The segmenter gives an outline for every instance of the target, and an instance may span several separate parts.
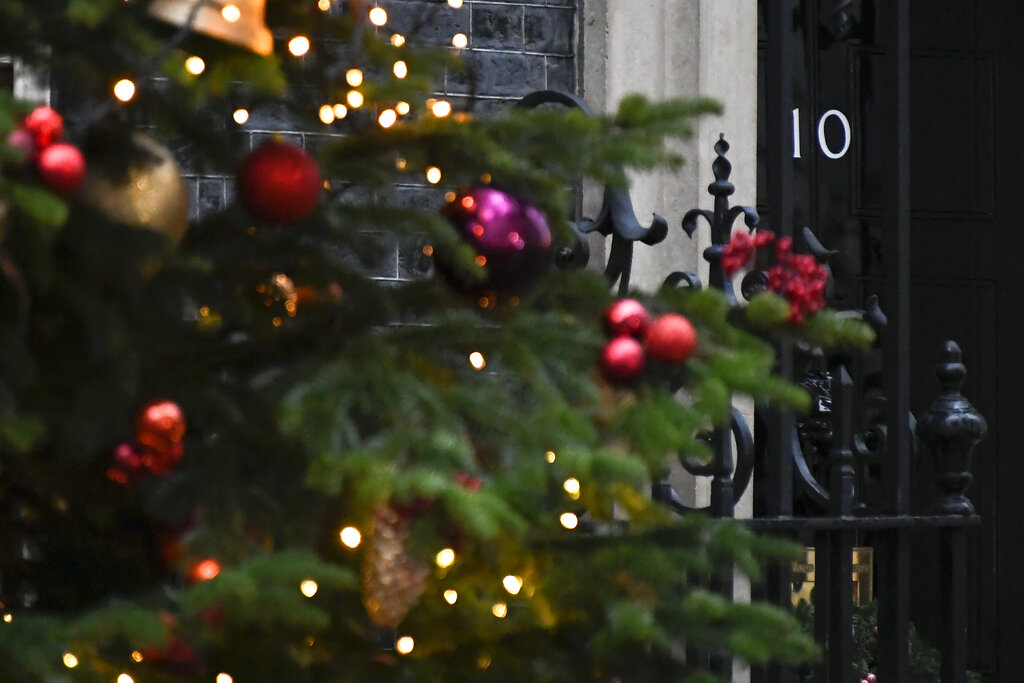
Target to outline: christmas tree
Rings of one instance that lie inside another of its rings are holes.
[[[453,105],[436,94],[439,79],[458,79],[471,95],[476,74],[455,50],[428,46],[462,2],[388,4],[319,0],[227,2],[82,0],[0,1],[0,47],[20,64],[52,79],[54,109],[0,96],[0,498],[0,653],[3,681],[660,681],[705,679],[684,653],[687,647],[759,661],[805,661],[815,650],[792,618],[765,606],[727,602],[706,587],[739,569],[755,579],[764,563],[786,557],[785,545],[700,516],[676,516],[648,496],[669,457],[707,458],[704,430],[726,423],[734,394],[800,407],[803,393],[772,376],[771,331],[825,340],[863,336],[862,330],[794,299],[792,282],[740,309],[717,291],[670,290],[615,304],[600,274],[548,267],[579,239],[569,223],[572,191],[581,176],[623,186],[626,170],[681,164],[664,143],[688,136],[691,117],[716,109],[704,100],[655,103],[631,97],[612,115],[597,118],[576,110],[479,109],[471,96]],[[214,174],[238,178],[234,201],[189,223],[184,186],[170,146]],[[244,128],[250,109],[272,106],[321,141],[305,150],[288,138],[251,142]],[[432,262],[438,274],[398,284],[373,278],[372,263],[396,243],[404,260]],[[742,240],[727,251],[736,264],[750,264],[752,242]],[[816,284],[798,296],[821,298]]]

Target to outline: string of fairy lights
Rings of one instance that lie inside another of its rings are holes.
[[[519,596],[524,590],[533,593],[522,576],[510,573],[501,578],[500,583],[505,592],[512,597]],[[349,525],[339,530],[338,537],[341,544],[350,550],[359,550],[363,541],[363,534],[357,527]],[[220,574],[220,565],[214,560],[207,559],[197,564],[192,573],[193,578],[200,581],[211,580]],[[434,563],[444,576],[444,572],[457,563],[458,557],[454,548],[444,547],[435,554]],[[402,655],[409,655],[415,648],[415,638],[407,633],[396,637],[395,650]],[[312,599],[319,593],[319,586],[314,578],[305,578],[298,584],[298,589],[305,598]],[[565,479],[563,487],[571,500],[578,500],[581,492],[580,482],[575,478]],[[495,618],[504,619],[509,615],[509,603],[503,600],[497,600],[491,606],[491,613]],[[440,594],[446,605],[455,606],[459,600],[458,590],[447,586]],[[560,516],[560,523],[568,530],[576,529],[579,521],[576,513],[566,512]],[[62,662],[67,669],[76,669],[81,661],[73,652],[67,651],[62,654]],[[233,683],[233,678],[228,672],[220,672],[214,679],[216,683]],[[128,672],[123,672],[116,678],[116,683],[134,683],[134,679]],[[133,662],[142,663],[146,656],[139,650],[133,650],[130,656]],[[554,464],[558,458],[554,451],[547,451],[544,457],[549,464]],[[4,622],[11,623],[13,616],[7,613],[2,616]]]
[[[350,111],[360,109],[365,103],[365,97],[360,88],[364,80],[363,71],[357,68],[351,68],[346,72],[345,79],[350,89],[345,95],[344,102],[324,103],[317,109],[317,116],[324,125],[329,126],[347,117]],[[377,123],[383,128],[390,128],[412,111],[412,104],[399,100],[391,107],[385,108],[377,114]],[[122,103],[130,102],[135,97],[137,90],[134,80],[126,77],[119,80],[113,86],[114,97]],[[287,51],[296,59],[306,55],[312,47],[310,39],[304,35],[295,35],[287,41]],[[454,112],[448,100],[431,98],[426,103],[429,114],[439,118],[446,118]],[[375,6],[367,11],[367,19],[372,25],[384,29],[389,19],[387,11],[383,7]],[[184,68],[190,75],[198,77],[206,70],[206,63],[199,55],[192,55],[184,60]],[[241,9],[232,2],[221,6],[221,16],[228,23],[238,23],[243,17]],[[397,80],[405,79],[409,73],[408,63],[398,58],[392,65],[392,74]],[[250,112],[246,107],[239,107],[232,112],[231,118],[239,127],[249,122]],[[451,46],[458,51],[468,47],[469,39],[465,33],[457,32],[451,38]],[[442,178],[442,171],[434,165],[424,170],[426,180],[431,184],[438,184]],[[398,49],[406,44],[407,38],[399,33],[393,33],[390,38],[390,44]],[[324,12],[329,12],[339,0],[318,0],[317,7]],[[464,6],[464,0],[445,0],[450,8],[457,10]]]
[[[316,115],[326,127],[347,117],[351,110],[360,109],[365,103],[365,97],[360,89],[364,82],[363,70],[353,67],[345,73],[345,82],[350,87],[342,102],[321,104]],[[377,113],[377,124],[388,129],[413,110],[409,102],[400,101]],[[221,572],[221,566],[215,559],[199,560],[191,569],[190,576],[195,582],[215,579]],[[117,80],[112,89],[113,95],[119,102],[128,103],[136,97],[136,84],[130,77]],[[345,526],[337,534],[341,545],[351,550],[359,549],[363,541],[363,533],[354,526]],[[295,34],[286,44],[288,54],[301,59],[312,47],[309,37]],[[524,578],[515,574],[507,574],[500,580],[501,586],[510,597],[518,596],[527,587]],[[442,574],[459,560],[455,549],[446,546],[436,553],[433,561]],[[429,99],[426,103],[429,114],[442,119],[453,114],[451,103],[443,99]],[[184,69],[196,78],[206,71],[206,63],[199,55],[192,55],[184,60]],[[376,6],[368,10],[367,20],[381,30],[387,26],[389,18],[385,8]],[[239,22],[244,15],[239,7],[231,2],[221,5],[221,15],[227,23]],[[416,648],[413,635],[405,634],[396,638],[395,651],[402,655],[409,655]],[[314,578],[306,578],[299,583],[298,589],[305,598],[312,599],[318,594],[319,586]],[[582,486],[576,478],[570,477],[563,482],[563,489],[570,500],[579,500]],[[567,530],[577,529],[580,520],[575,512],[567,511],[560,514],[559,523]],[[409,74],[409,68],[405,60],[397,59],[391,67],[395,79],[405,79]],[[496,601],[490,606],[494,618],[503,619],[510,613],[507,601]],[[472,369],[479,371],[486,367],[486,359],[481,351],[473,351],[468,359]],[[68,669],[75,669],[82,663],[75,653],[69,651],[62,653],[62,663]],[[244,107],[232,111],[231,118],[239,126],[246,125],[251,113]],[[426,181],[435,185],[442,180],[442,171],[434,165],[424,170]],[[450,45],[457,50],[468,48],[469,40],[465,33],[454,33]],[[455,606],[459,599],[458,591],[448,586],[441,593],[441,598],[449,605]],[[406,44],[406,37],[398,32],[390,36],[390,45],[399,48]],[[317,7],[324,12],[329,12],[339,0],[318,0]],[[219,672],[214,679],[216,683],[233,683],[234,679],[228,672]],[[116,683],[134,683],[134,678],[126,671],[116,677]],[[146,656],[139,650],[133,650],[130,655],[132,662],[142,663]],[[464,0],[447,0],[447,5],[456,11],[464,6]],[[548,451],[544,456],[548,463],[555,464],[557,457],[555,451]],[[10,611],[0,614],[3,623],[11,623],[15,617]],[[401,170],[405,170],[405,160],[399,159],[396,166]]]

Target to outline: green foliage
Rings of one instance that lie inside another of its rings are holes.
[[[877,603],[873,601],[863,605],[855,605],[853,619],[855,657],[852,663],[852,675],[859,680],[875,670],[875,654],[878,642],[877,613]],[[940,669],[941,657],[938,650],[921,638],[914,624],[910,624],[909,639],[907,644],[910,675],[910,683],[939,683],[941,679]],[[814,628],[814,607],[805,601],[801,601],[793,611],[805,632],[812,633]],[[803,668],[797,677],[801,683],[812,683],[815,679],[808,668]],[[980,683],[981,677],[975,672],[968,672],[968,680],[972,683]]]
[[[770,331],[830,343],[865,343],[864,328],[823,312],[799,330],[782,324],[779,301],[765,296],[740,312],[716,292],[668,291],[641,297],[653,312],[679,311],[692,319],[701,340],[695,357],[681,367],[655,367],[650,381],[631,391],[609,387],[597,373],[601,314],[611,300],[604,279],[590,272],[553,273],[521,304],[489,309],[431,279],[387,283],[373,277],[374,235],[410,253],[460,244],[456,232],[439,214],[443,190],[410,188],[430,165],[444,169],[444,188],[477,183],[483,174],[543,207],[561,245],[568,243],[568,188],[581,176],[623,185],[626,171],[681,163],[666,143],[688,136],[694,116],[718,111],[707,99],[654,103],[631,96],[609,117],[545,110],[438,118],[423,114],[435,77],[465,67],[449,53],[391,44],[352,14],[312,12],[309,1],[269,2],[268,22],[280,33],[311,35],[315,48],[301,61],[282,54],[264,58],[198,35],[172,45],[173,30],[146,17],[144,4],[97,0],[0,1],[0,42],[11,54],[52,71],[76,143],[100,130],[127,133],[129,120],[144,120],[166,139],[184,141],[205,172],[231,174],[250,140],[226,121],[235,107],[273,103],[313,128],[320,103],[344,101],[344,65],[359,63],[367,74],[365,111],[409,101],[415,114],[384,131],[371,115],[354,111],[316,153],[331,188],[314,216],[294,226],[255,225],[236,206],[193,225],[179,246],[158,234],[117,224],[76,197],[66,202],[45,191],[14,151],[0,144],[0,519],[0,548],[26,537],[38,545],[38,560],[24,571],[39,601],[0,627],[6,680],[63,680],[62,652],[75,652],[81,680],[110,680],[129,668],[136,680],[183,680],[203,672],[229,671],[239,680],[712,681],[680,656],[687,643],[754,661],[805,661],[815,648],[789,616],[763,606],[727,603],[704,588],[736,567],[755,579],[765,563],[790,560],[789,547],[703,517],[674,517],[648,497],[649,483],[673,458],[698,462],[709,455],[702,433],[727,421],[734,395],[802,408],[807,395],[774,377]],[[367,619],[359,582],[372,534],[373,510],[384,503],[410,512],[409,555],[427,565],[440,547],[456,548],[455,564],[430,570],[423,594],[399,628],[417,639],[410,656],[396,656]],[[131,440],[137,408],[157,396],[178,401],[189,419],[183,463],[172,473],[123,487],[104,476],[114,445]],[[134,649],[167,649],[182,640],[202,664],[127,658]],[[140,88],[130,106],[111,102],[110,84],[127,73]],[[5,137],[28,107],[0,97],[0,136]],[[187,577],[198,561],[211,558],[223,569],[214,580],[195,583]],[[364,531],[364,544],[354,551],[338,543],[338,531],[350,524]],[[183,58],[195,52],[208,62],[202,78],[182,73]],[[386,76],[396,57],[408,62],[411,76],[401,82]],[[501,586],[506,574],[523,577],[523,591],[513,598]],[[298,590],[307,579],[320,587],[311,599]],[[582,521],[573,531],[559,521],[568,512]],[[477,371],[466,360],[482,352],[487,366]],[[444,590],[458,590],[455,606],[440,598]],[[564,488],[570,477],[579,482],[578,498]],[[508,603],[504,619],[491,613],[497,602]]]

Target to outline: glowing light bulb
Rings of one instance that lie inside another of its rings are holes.
[[[463,0],[446,0],[449,6],[456,9],[461,8],[463,4]]]
[[[185,67],[187,71],[193,75],[200,75],[205,69],[205,63],[203,59],[197,56],[192,56],[185,60]]]
[[[219,563],[215,560],[211,559],[207,559],[201,561],[194,566],[191,573],[194,580],[204,581],[211,580],[217,576],[221,570]]]
[[[438,567],[442,568],[446,568],[452,565],[455,560],[455,553],[453,549],[449,548],[445,548],[438,552],[435,558],[435,561]]]
[[[363,72],[357,68],[351,68],[346,73],[346,82],[353,87],[357,87],[362,84],[364,79]]]
[[[546,459],[548,463],[554,463],[556,460],[556,456],[555,452],[549,450],[546,454]]]
[[[216,679],[216,683],[233,683],[233,677],[227,673],[222,672],[217,675]],[[327,0],[328,4],[329,7],[329,0]]]
[[[300,590],[303,595],[308,598],[311,598],[315,596],[318,590],[318,584],[312,580],[308,579],[301,582],[300,586]]]
[[[120,79],[114,86],[113,92],[117,99],[123,102],[128,102],[134,97],[136,88],[134,83],[128,79]]]
[[[222,17],[229,23],[236,23],[241,17],[241,11],[235,4],[226,4],[221,10]]]
[[[395,165],[397,170],[405,170],[407,167],[407,160],[403,158],[398,158]]]
[[[375,25],[379,27],[386,24],[388,17],[387,13],[382,7],[376,7],[369,11],[369,20]]]
[[[442,177],[442,173],[440,169],[436,167],[432,166],[426,170],[426,178],[430,184],[435,184],[439,183]]]
[[[578,480],[574,478],[565,479],[563,486],[564,490],[568,493],[571,498],[576,499],[580,498],[580,484]]]
[[[235,122],[240,125],[244,124],[248,121],[249,115],[249,111],[243,108],[239,108],[233,112],[232,117]]]
[[[463,33],[458,33],[452,36],[452,45],[457,48],[462,49],[468,47],[468,37]]]
[[[573,513],[567,512],[560,515],[560,522],[564,528],[571,530],[574,529],[578,526],[578,517]]]
[[[346,100],[351,108],[360,108],[365,101],[362,93],[356,90],[352,90],[347,93]]]
[[[403,655],[411,653],[415,646],[415,640],[410,636],[401,636],[396,643],[396,651]]]
[[[384,128],[389,128],[395,124],[398,116],[395,110],[391,109],[386,109],[378,116],[378,124]]]
[[[400,79],[404,79],[408,74],[408,70],[406,62],[399,60],[394,63],[393,68],[393,72],[396,78]]]
[[[325,124],[329,124],[333,123],[336,117],[332,106],[325,104],[319,108],[318,114],[321,121]]]
[[[131,659],[137,663],[142,662],[144,658],[142,652],[138,650],[134,650],[131,654]]]
[[[450,114],[452,109],[450,103],[443,100],[439,100],[433,104],[431,110],[434,115],[440,118],[446,117]]]
[[[3,616],[3,621],[6,623],[11,623],[13,620],[13,615],[10,613],[5,613]]]
[[[395,110],[398,114],[403,116],[408,114],[411,110],[411,105],[407,102],[401,101],[396,104]]]
[[[444,590],[443,597],[448,604],[453,605],[457,602],[458,598],[458,592],[452,589]]]
[[[507,604],[502,602],[497,602],[492,607],[492,613],[495,617],[500,618],[505,618],[507,614]]]
[[[79,662],[77,657],[73,653],[69,652],[65,652],[62,659],[64,665],[69,669],[77,667]]]
[[[331,0],[318,0],[318,8],[322,11],[326,12],[330,10],[331,6]]]
[[[304,36],[296,36],[291,39],[288,44],[288,49],[290,53],[297,57],[305,55],[310,50],[310,42],[308,38]]]
[[[391,36],[391,44],[396,47],[400,47],[404,45],[406,41],[404,36],[396,33]]]
[[[341,119],[347,117],[348,110],[346,106],[342,104],[338,103],[333,106],[333,112],[336,119]]]
[[[340,531],[339,536],[342,544],[349,548],[354,549],[358,547],[361,543],[361,533],[356,528],[349,526]]]
[[[480,370],[484,368],[486,364],[486,361],[482,353],[475,351],[469,355],[469,361],[472,367],[476,370]]]
[[[510,595],[518,595],[523,586],[523,581],[520,577],[513,575],[506,575],[502,582],[505,589]]]
[[[134,679],[126,673],[121,673],[117,679],[117,683],[134,683]]]

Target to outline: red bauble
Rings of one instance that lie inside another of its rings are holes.
[[[600,366],[602,373],[607,380],[616,384],[629,384],[639,378],[646,364],[644,349],[639,342],[631,337],[624,336],[615,338],[608,342],[602,351],[600,358]]]
[[[63,119],[55,110],[47,106],[39,106],[25,118],[22,128],[30,134],[37,148],[41,150],[60,140],[63,134]]]
[[[244,161],[238,173],[238,191],[242,203],[253,218],[263,222],[287,224],[294,223],[308,216],[316,208],[322,189],[322,180],[319,168],[311,156],[302,150],[280,141],[270,140],[252,151]]]
[[[183,411],[175,402],[164,399],[158,399],[150,402],[143,407],[136,420],[136,440],[138,444],[158,453],[165,453],[171,451],[176,445],[180,446],[186,430],[186,423]]]
[[[629,336],[640,340],[644,338],[651,322],[651,318],[647,310],[640,302],[633,299],[622,299],[613,303],[606,311],[604,315],[604,326],[606,334],[610,337]]]
[[[477,254],[476,263],[487,269],[486,279],[480,282],[467,275],[443,249],[434,250],[435,263],[440,273],[459,291],[480,295],[493,293],[516,296],[526,293],[549,268],[552,236],[543,214],[528,202],[484,184],[461,190],[445,207],[443,213],[452,222],[462,239],[470,245]]]
[[[662,316],[655,320],[648,331],[646,342],[647,353],[652,357],[665,362],[683,362],[694,352],[697,342],[697,334],[692,324],[682,315],[671,313]]]
[[[180,442],[171,444],[165,448],[158,450],[151,448],[142,448],[141,451],[142,462],[145,468],[151,473],[158,476],[163,476],[169,473],[175,469],[182,459],[184,454],[184,445]]]
[[[74,146],[64,143],[56,143],[47,147],[40,152],[37,161],[37,170],[39,175],[46,187],[55,193],[64,196],[69,196],[77,190],[84,179],[86,168],[85,160],[81,152]]]
[[[135,483],[145,472],[145,468],[142,455],[137,447],[129,443],[122,443],[115,448],[112,455],[112,462],[106,472],[106,476],[111,480],[121,484]]]

